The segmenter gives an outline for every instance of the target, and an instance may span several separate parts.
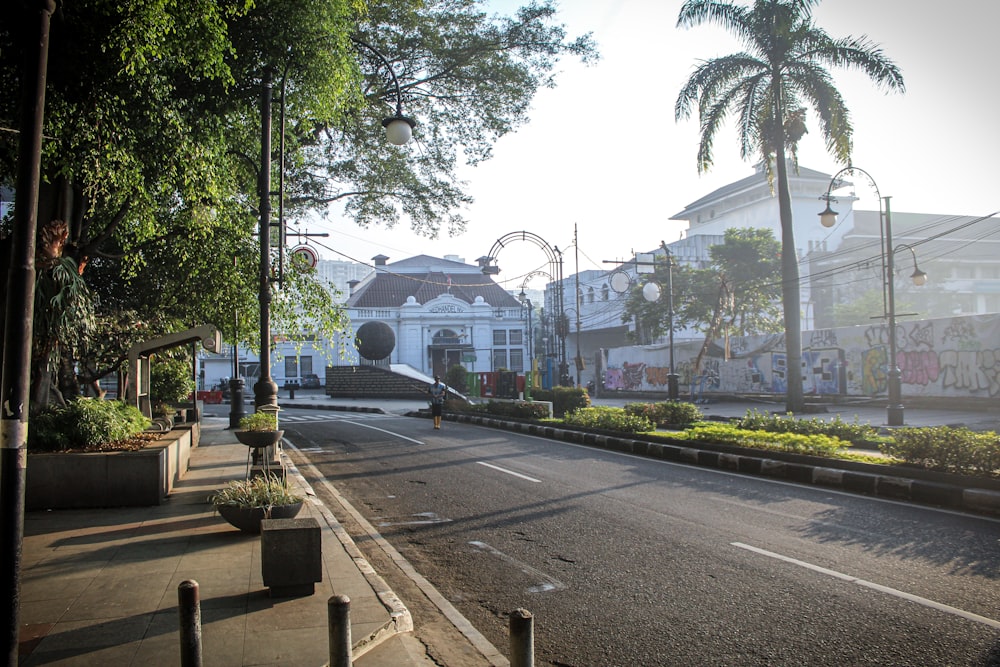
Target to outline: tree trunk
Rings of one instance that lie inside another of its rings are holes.
[[[804,406],[804,399],[801,368],[802,364],[801,339],[801,312],[798,261],[795,245],[793,223],[783,137],[780,137],[776,151],[779,210],[782,234],[782,295],[785,331],[786,367],[786,412],[800,413]]]

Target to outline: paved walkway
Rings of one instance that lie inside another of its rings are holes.
[[[335,593],[350,597],[351,634],[355,648],[355,665],[362,667],[405,667],[411,665],[432,665],[416,640],[405,634],[413,626],[408,610],[363,559],[359,551],[329,511],[318,501],[293,467],[288,477],[308,499],[299,517],[316,517],[322,529],[323,579],[310,597],[272,598],[262,583],[260,537],[239,532],[217,515],[206,500],[212,492],[245,475],[247,449],[225,430],[229,419],[205,417],[200,448],[193,449],[190,470],[166,502],[156,507],[30,512],[26,515],[23,554],[21,608],[21,665],[173,666],[181,664],[177,586],[190,578],[200,583],[204,665],[220,666],[269,665],[307,666],[325,664],[328,658],[327,602]]]

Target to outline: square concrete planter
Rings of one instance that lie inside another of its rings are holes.
[[[197,422],[169,432],[155,444],[134,452],[80,453],[30,453],[27,460],[26,475],[26,510],[52,509],[72,509],[159,505],[170,494],[175,484],[187,471],[192,447],[197,446],[200,430]]]

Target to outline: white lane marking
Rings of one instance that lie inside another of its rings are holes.
[[[509,660],[504,656],[442,594],[406,560],[330,482],[319,471],[307,458],[304,465],[342,507],[358,524],[362,532],[374,542],[421,590],[488,661],[492,667],[510,667]],[[316,498],[323,516],[367,578],[371,576],[378,577],[371,565],[365,560],[353,539],[327,508]],[[380,600],[386,595],[396,596],[383,581],[379,580]],[[291,449],[297,449],[293,443],[284,439]],[[383,598],[383,605],[389,606]]]
[[[481,465],[519,478],[536,483],[541,483],[541,480],[536,479],[516,472],[514,471],[484,462],[477,462]]]
[[[408,525],[427,525],[452,522],[451,519],[441,517],[432,512],[416,513],[410,516],[419,517],[408,521],[392,521],[384,520],[375,524],[379,527],[405,526]]]
[[[999,621],[902,591],[861,579],[800,560],[734,541],[731,545],[739,548],[795,565],[832,577],[906,600],[946,613],[989,626],[995,629],[1000,629]]]
[[[310,414],[284,415],[280,417],[280,421],[286,423],[319,423],[336,421],[377,420],[385,419],[385,416],[375,413],[368,414],[364,413],[351,413],[335,414],[326,413],[322,414]]]
[[[538,593],[564,589],[567,588],[565,584],[533,567],[514,558],[481,541],[470,541],[469,544],[490,554],[515,567],[527,575],[540,580],[538,584],[528,588],[526,592],[531,593]]]
[[[352,424],[374,430],[420,445],[426,444],[423,442],[401,434],[360,422],[355,421],[343,420],[346,423]]]

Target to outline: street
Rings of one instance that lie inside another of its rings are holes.
[[[286,410],[281,417],[293,456],[308,477],[306,462],[331,484],[496,647],[507,653],[507,613],[522,606],[534,613],[536,663],[571,666],[704,664],[831,665],[1000,664],[999,521],[717,471],[655,461],[451,422],[436,432],[429,421],[388,415]],[[315,490],[340,517],[322,484],[312,479]],[[355,536],[362,549],[378,548]]]

